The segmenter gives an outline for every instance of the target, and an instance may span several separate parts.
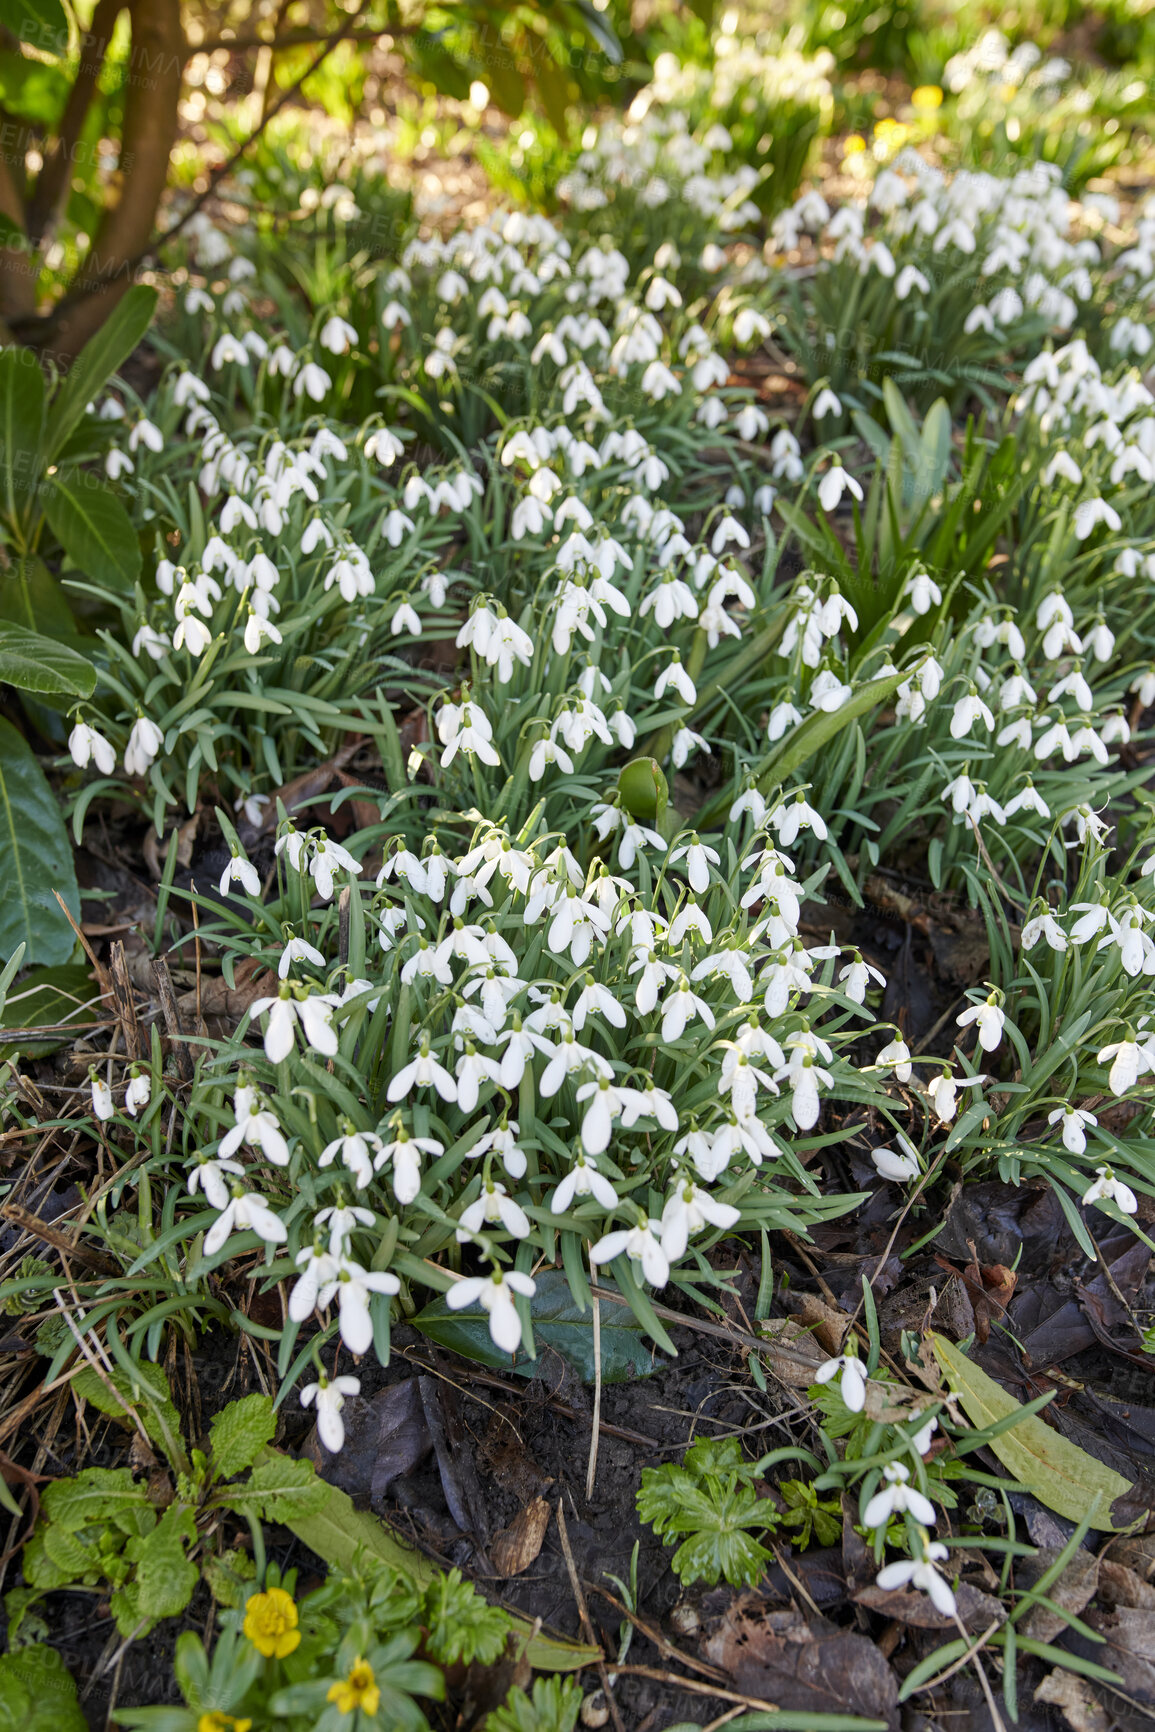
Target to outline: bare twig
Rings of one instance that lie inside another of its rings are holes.
[[[604,1659],[589,1615],[587,1603],[576,1568],[568,1536],[564,1511],[564,1500],[559,1498],[556,1510],[556,1517],[562,1549],[583,1631],[589,1644],[599,1650],[597,1666],[603,1692],[607,1702],[616,1732],[626,1732],[615,1700]]]

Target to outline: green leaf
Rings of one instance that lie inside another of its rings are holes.
[[[210,1433],[213,1464],[218,1476],[227,1479],[250,1467],[275,1434],[276,1422],[272,1399],[257,1393],[232,1402],[212,1418]]]
[[[265,1457],[245,1482],[220,1488],[217,1494],[220,1501],[242,1514],[252,1513],[264,1520],[287,1525],[317,1512],[325,1502],[326,1486],[318,1479],[310,1462],[267,1450]]]
[[[47,634],[59,641],[75,635],[76,627],[71,610],[58,583],[40,558],[33,556],[13,562],[9,570],[0,575],[0,619]]]
[[[582,1312],[574,1300],[564,1270],[548,1269],[536,1277],[536,1290],[529,1304],[536,1344],[553,1348],[589,1383],[595,1380],[592,1306]],[[452,1312],[443,1297],[437,1297],[412,1319],[414,1326],[442,1346],[476,1362],[506,1370],[511,1368],[511,1356],[496,1347],[490,1335],[487,1315],[480,1311]],[[600,1312],[600,1349],[603,1382],[612,1383],[650,1374],[655,1368],[654,1350],[634,1313],[625,1306],[603,1305]],[[531,1377],[535,1363],[522,1348],[512,1361],[512,1369]],[[600,1277],[602,1284],[610,1288],[609,1278]]]
[[[147,1530],[155,1513],[144,1484],[135,1482],[129,1469],[106,1469],[93,1467],[84,1469],[76,1477],[53,1481],[42,1494],[42,1511],[45,1518],[60,1529],[74,1533],[90,1523],[112,1523],[133,1534]]]
[[[669,795],[667,780],[658,762],[653,757],[639,757],[626,764],[619,775],[618,786],[622,804],[633,817],[654,822],[660,825],[665,813]]]
[[[357,1510],[348,1495],[333,1486],[318,1480],[325,1496],[315,1511],[306,1516],[285,1518],[284,1525],[333,1569],[350,1574],[364,1554],[398,1572],[422,1589],[431,1585],[438,1573],[433,1563],[400,1541],[370,1513]],[[512,1618],[515,1634],[528,1643],[524,1654],[535,1671],[576,1672],[597,1659],[598,1650],[575,1643],[541,1636],[527,1620]],[[265,1456],[276,1458],[276,1452],[269,1450]]]
[[[142,339],[151,321],[157,301],[157,290],[137,284],[128,291],[109,317],[84,347],[56,394],[48,418],[46,459],[50,462],[58,455],[69,435],[85,413],[86,407]]]
[[[1131,1532],[1137,1523],[1120,1525],[1111,1519],[1111,1507],[1116,1499],[1131,1494],[1131,1483],[1047,1426],[1036,1414],[1027,1414],[991,1439],[989,1447],[1017,1481],[1047,1507],[1076,1522],[1086,1519],[1092,1499],[1098,1494],[1098,1509],[1089,1519],[1089,1526],[1102,1531]],[[975,1428],[981,1431],[1022,1412],[1020,1404],[942,1335],[932,1334],[933,1350],[949,1384]]]
[[[60,55],[66,52],[68,45],[68,23],[61,0],[0,0],[0,21],[19,41],[26,42],[49,53]]]
[[[32,351],[23,347],[11,346],[0,351],[0,476],[9,519],[23,515],[23,508],[40,482],[45,390],[44,377],[40,362]]]
[[[199,1579],[199,1569],[187,1556],[186,1547],[195,1543],[197,1533],[193,1511],[185,1506],[173,1504],[164,1514],[154,1529],[146,1535],[130,1539],[125,1553],[136,1565],[135,1587],[139,1610],[147,1614],[149,1628],[163,1618],[176,1616],[187,1607]],[[130,1634],[138,1619],[126,1628],[121,1624],[122,1634]]]
[[[0,620],[0,681],[26,691],[89,697],[96,683],[96,671],[91,663],[71,649],[44,635]]]
[[[0,1656],[0,1732],[87,1732],[87,1721],[79,1705],[76,1685],[59,1652],[48,1644],[32,1644]]]
[[[76,567],[91,581],[120,588],[129,588],[141,570],[141,549],[131,520],[121,500],[102,481],[81,469],[60,470],[43,489],[44,512],[52,529]]]
[[[26,1056],[39,1056],[56,1050],[74,1037],[69,1021],[96,1016],[99,1006],[92,1003],[97,997],[87,964],[69,964],[57,967],[33,970],[14,988],[10,988],[0,1005],[0,1031],[6,1028],[48,1028],[55,1032],[43,1040],[21,1040],[19,1051]],[[14,1050],[0,1042],[0,1059]]]
[[[0,879],[6,890],[0,902],[0,956],[8,957],[20,942],[27,943],[27,961],[54,965],[71,959],[76,937],[53,893],[58,890],[75,919],[79,920],[80,906],[71,848],[56,798],[23,736],[8,722],[0,718]]]
[[[149,1438],[169,1456],[180,1447],[181,1433],[180,1417],[172,1401],[168,1381],[162,1368],[150,1361],[140,1361],[135,1368],[135,1388],[126,1371],[106,1372],[107,1382],[88,1366],[77,1373],[72,1383],[73,1392],[109,1416],[132,1425],[132,1410],[136,1411]]]

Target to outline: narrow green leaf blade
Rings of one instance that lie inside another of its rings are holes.
[[[58,454],[85,411],[88,404],[136,347],[148,329],[157,303],[157,290],[144,285],[136,285],[129,290],[106,321],[84,347],[59,389],[49,413],[46,440],[46,457],[49,462]]]

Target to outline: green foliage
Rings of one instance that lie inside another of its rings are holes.
[[[788,1509],[779,1518],[779,1526],[788,1532],[793,1545],[803,1551],[813,1542],[823,1547],[832,1546],[840,1539],[842,1531],[842,1513],[839,1498],[821,1499],[812,1483],[795,1480],[781,1481],[777,1489]]]
[[[637,1504],[639,1517],[653,1527],[668,1546],[681,1539],[671,1564],[684,1586],[700,1582],[713,1586],[722,1576],[733,1586],[756,1587],[773,1555],[753,1535],[775,1530],[779,1512],[771,1499],[760,1497],[754,1488],[756,1473],[736,1439],[715,1440],[704,1438],[692,1445],[680,1466],[672,1463],[643,1470]]]
[[[86,1732],[88,1722],[80,1706],[75,1683],[58,1652],[52,1647],[38,1643],[20,1647],[0,1656],[0,1732]]]
[[[71,847],[62,822],[58,801],[28,744],[12,723],[0,717],[0,876],[6,888],[0,903],[0,956],[7,956],[24,943],[28,960],[52,965],[69,961],[75,942],[73,930],[52,893],[58,890],[75,919],[79,917],[79,898]]]
[[[210,1447],[214,1470],[221,1479],[229,1479],[253,1466],[264,1447],[272,1441],[277,1426],[271,1399],[262,1395],[251,1395],[232,1402],[216,1414],[210,1422]]]
[[[575,1732],[582,1699],[582,1690],[572,1679],[540,1678],[535,1680],[531,1696],[515,1686],[504,1704],[490,1713],[485,1722],[485,1732]]]
[[[488,1604],[457,1569],[435,1578],[425,1591],[423,1625],[426,1630],[425,1647],[431,1658],[443,1666],[476,1663],[492,1665],[504,1649],[511,1626],[508,1614]]]

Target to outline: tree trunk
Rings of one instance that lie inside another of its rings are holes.
[[[133,282],[140,259],[146,254],[167,178],[169,158],[177,133],[179,97],[186,50],[180,19],[180,0],[127,0],[133,32],[121,155],[122,189],[118,202],[104,213],[83,266],[61,302],[38,332],[28,332],[28,340],[67,366]]]

